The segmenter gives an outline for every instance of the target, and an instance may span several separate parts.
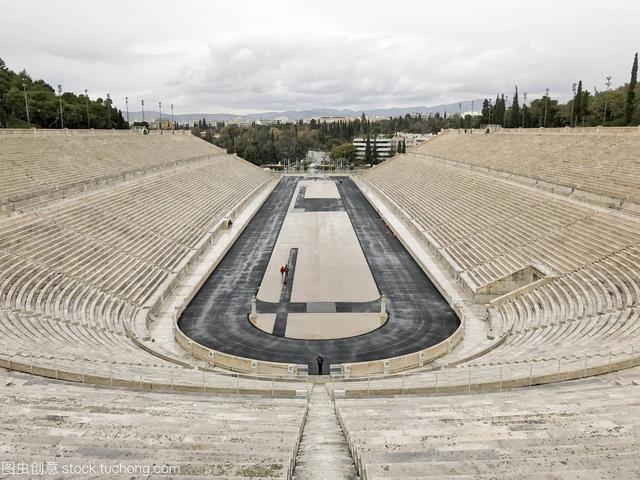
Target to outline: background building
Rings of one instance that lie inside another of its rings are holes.
[[[158,118],[150,122],[149,129],[152,130],[162,129],[163,130],[170,130],[172,127],[170,119],[166,118]]]
[[[417,146],[432,138],[434,136],[431,134],[418,134],[414,133],[398,132],[392,138],[392,144],[394,151],[398,152],[398,144],[404,142],[405,148],[412,148]]]
[[[374,145],[377,159],[376,163],[384,160],[390,158],[395,150],[393,147],[393,139],[383,136],[369,137],[370,152],[373,156],[374,149]],[[359,161],[365,161],[366,154],[367,138],[365,137],[354,138],[352,143],[356,149],[356,156]]]

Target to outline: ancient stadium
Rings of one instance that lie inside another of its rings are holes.
[[[639,127],[566,128],[445,131],[428,141],[367,170],[338,173],[283,174],[262,169],[185,131],[154,131],[1,129],[0,134],[0,341],[1,461],[16,464],[54,461],[61,478],[363,479],[482,478],[638,478],[640,474],[640,131]]]

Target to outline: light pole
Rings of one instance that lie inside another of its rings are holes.
[[[504,111],[504,115],[503,122],[504,128],[507,128],[508,108],[508,96],[505,96],[504,99],[504,107],[505,107]]]
[[[142,120],[144,124],[145,122],[145,118],[144,105],[144,101],[142,98],[141,102],[142,112]]]
[[[162,128],[162,105],[161,100],[159,103],[158,101],[159,109],[159,118],[158,127],[161,132]]]
[[[110,106],[111,102],[110,94],[108,93],[106,94],[107,98],[107,102],[106,100],[107,106],[107,128],[111,129],[111,127]]]
[[[62,85],[60,84],[57,85],[59,96],[59,106],[60,112],[61,128],[64,128],[63,114],[62,105]]]
[[[576,95],[576,91],[577,83],[574,82],[572,85],[573,98],[572,101],[570,117],[570,126],[573,124],[575,127],[575,124],[573,116],[575,101]]]
[[[89,129],[91,128],[90,125],[89,105],[88,100],[88,90],[86,89],[84,90],[85,96],[86,111],[87,119],[87,124]]]
[[[460,133],[461,128],[462,112],[461,103],[459,103],[459,118],[458,133]]]
[[[25,106],[27,121],[30,129],[31,127],[30,120],[30,116],[28,104],[28,100],[26,86],[26,80],[23,79],[22,83],[23,85],[24,96],[25,102]]]
[[[127,124],[129,124],[129,115],[128,100],[128,96],[126,96],[125,99],[126,108],[126,112]]]
[[[527,92],[524,92],[523,97],[522,119],[522,123],[521,124],[522,128],[525,128],[525,110],[527,98]]]
[[[472,99],[471,104],[471,128],[470,133],[473,133],[473,129],[474,117],[474,102]]]
[[[171,112],[171,126],[172,134],[174,134],[174,107],[173,103],[170,104]]]
[[[546,88],[545,91],[545,107],[544,111],[543,128],[546,128],[547,113],[548,107],[549,92],[549,88]]]
[[[604,111],[603,120],[603,126],[605,126],[606,122],[607,109],[608,97],[608,93],[610,88],[611,82],[611,76],[607,76],[605,86],[606,84],[605,101]]]

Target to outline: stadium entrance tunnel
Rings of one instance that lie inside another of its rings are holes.
[[[178,329],[190,340],[188,344],[193,353],[193,342],[211,351],[209,356],[308,366],[309,373],[317,372],[315,357],[320,353],[325,359],[323,371],[328,374],[331,365],[369,362],[412,354],[440,344],[460,330],[459,318],[349,177],[333,177],[326,179],[284,177],[270,195],[178,319]],[[215,361],[217,365],[243,371],[239,363]],[[288,264],[288,273],[281,273],[280,268]]]

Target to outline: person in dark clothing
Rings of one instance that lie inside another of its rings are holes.
[[[324,358],[319,354],[318,353],[316,360],[316,361],[318,368],[318,375],[322,375],[324,373],[322,372],[323,368]]]

